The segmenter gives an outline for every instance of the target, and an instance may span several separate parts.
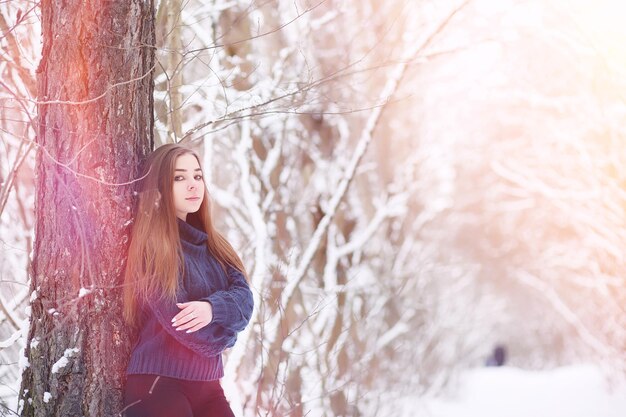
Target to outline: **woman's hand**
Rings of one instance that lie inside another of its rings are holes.
[[[212,307],[210,303],[205,301],[193,301],[185,303],[177,303],[177,305],[181,310],[172,320],[172,324],[178,332],[179,331],[188,329],[187,333],[194,332],[206,326],[211,322],[213,317],[212,312]]]

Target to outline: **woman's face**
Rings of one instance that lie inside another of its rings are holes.
[[[172,193],[177,217],[186,222],[187,213],[194,213],[199,209],[204,197],[204,189],[205,185],[203,179],[202,171],[198,162],[195,156],[191,154],[184,154],[177,157],[175,165],[173,188]]]

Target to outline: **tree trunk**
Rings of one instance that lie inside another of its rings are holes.
[[[152,71],[154,66],[154,14],[152,1],[128,0],[95,1],[71,0],[63,2],[43,0],[41,6],[43,48],[41,61],[37,71],[38,107],[36,200],[35,205],[36,224],[31,279],[31,319],[25,354],[28,363],[23,373],[19,407],[22,416],[115,416],[121,411],[125,369],[130,348],[128,333],[121,317],[121,283],[133,206],[132,193],[140,162],[151,149],[153,141]]]

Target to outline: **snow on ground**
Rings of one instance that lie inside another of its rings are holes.
[[[445,417],[620,417],[626,416],[626,384],[622,383],[612,389],[603,376],[600,370],[592,365],[575,365],[547,371],[526,371],[510,367],[476,369],[469,371],[462,376],[456,394],[427,401],[418,411],[414,402],[407,399],[403,407],[403,416]]]
[[[461,377],[459,387],[455,394],[426,401],[422,399],[406,398],[403,403],[393,405],[398,408],[391,414],[383,412],[383,415],[390,415],[410,417],[605,417],[626,417],[626,383],[610,390],[600,370],[592,365],[577,365],[546,371],[526,371],[515,368],[504,367],[498,368],[482,368],[469,371]],[[16,399],[15,390],[20,386],[15,386],[11,392],[4,392],[6,397]],[[9,404],[14,411],[17,401],[13,401]]]

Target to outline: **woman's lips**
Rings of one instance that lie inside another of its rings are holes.
[[[186,198],[186,200],[192,201],[196,201],[200,199],[200,197],[192,197],[190,198]]]

